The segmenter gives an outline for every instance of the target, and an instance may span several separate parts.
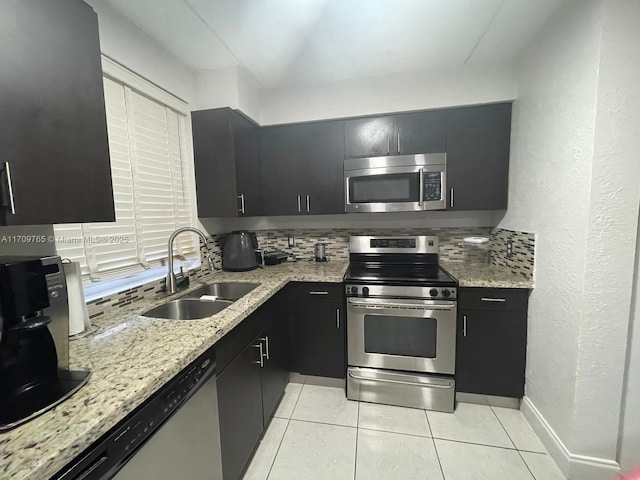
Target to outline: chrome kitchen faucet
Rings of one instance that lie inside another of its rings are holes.
[[[173,250],[173,244],[176,237],[182,233],[187,232],[196,233],[201,239],[205,249],[204,258],[206,260],[209,270],[213,272],[216,270],[207,242],[206,237],[201,230],[191,227],[184,227],[178,229],[170,235],[168,242],[168,271],[166,279],[166,289],[168,294],[172,294],[178,292],[178,280],[173,270],[174,261]],[[181,279],[185,278],[183,273]]]

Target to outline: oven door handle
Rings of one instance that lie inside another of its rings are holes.
[[[349,304],[355,307],[378,310],[383,309],[387,307],[391,307],[410,308],[414,309],[416,308],[426,310],[452,310],[456,305],[455,303],[437,304],[425,305],[427,304],[415,304],[393,303],[378,303],[374,304],[364,303],[359,303],[349,300]]]
[[[400,380],[385,379],[364,377],[352,374],[354,372],[349,372],[350,377],[356,380],[365,381],[369,381],[385,383],[389,383],[406,385],[431,388],[449,389],[453,388],[453,384],[443,385],[435,384],[419,382],[412,382]]]

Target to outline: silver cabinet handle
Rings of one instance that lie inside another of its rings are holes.
[[[297,197],[298,211],[300,214],[301,210],[301,196],[299,195]]]
[[[401,152],[400,135],[400,133],[397,133],[397,153],[400,154]]]
[[[399,380],[386,379],[378,378],[369,378],[356,375],[349,371],[349,376],[354,379],[364,381],[371,381],[385,383],[391,383],[398,384],[415,386],[419,387],[434,388],[449,389],[454,388],[452,384],[443,385],[427,383],[416,382],[412,382]]]
[[[418,203],[421,208],[424,204],[424,169],[420,167],[419,172],[419,180],[420,184],[419,189],[419,201]]]
[[[467,317],[465,314],[463,317],[463,337],[466,337],[467,335]]]
[[[451,188],[450,191],[450,207],[453,208],[454,206],[454,188]]]
[[[266,354],[264,355],[267,360],[271,359],[270,358],[269,343],[269,337],[267,336],[260,338],[260,340],[265,342],[265,346]]]
[[[259,361],[254,361],[251,363],[258,364],[259,364],[261,368],[264,368],[264,356],[263,345],[260,341],[260,343],[253,345],[252,346],[259,349]]]
[[[4,167],[5,165],[5,170],[7,181],[7,182],[10,204],[11,213],[14,215],[16,214],[13,191],[11,175],[9,162],[5,162]]]
[[[306,197],[306,203],[307,213],[311,212],[310,211],[310,195],[307,194]]]
[[[495,298],[487,297],[483,297],[482,296],[481,301],[488,302],[496,302],[501,303],[506,302],[506,299],[504,298]]]
[[[309,294],[312,295],[327,295],[330,293],[327,291],[309,291]]]
[[[387,135],[387,141],[388,139],[387,146],[387,155],[391,154],[390,153],[390,137],[391,136]]]
[[[338,307],[336,310],[336,325],[339,330],[340,328],[340,310]]]
[[[245,213],[245,203],[244,194],[240,194],[242,195],[238,195],[238,199],[239,198],[241,202],[241,206],[239,210],[238,209],[239,213]]]

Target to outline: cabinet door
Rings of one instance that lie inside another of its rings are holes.
[[[288,320],[282,307],[269,313],[273,316],[272,322],[262,334],[260,338],[264,345],[265,358],[262,373],[262,386],[263,416],[265,428],[281,398],[288,383],[290,369]]]
[[[238,216],[255,216],[260,215],[262,210],[259,156],[259,141],[258,136],[259,126],[238,112],[233,112],[232,117],[235,169],[236,192],[238,204]]]
[[[104,98],[97,18],[91,7],[79,0],[61,0],[53,2],[34,0],[9,0],[3,2],[0,18],[0,63],[2,70],[0,77],[0,193],[0,224],[12,225],[107,221],[115,220]],[[5,161],[9,166],[15,214],[11,213],[8,182]]]
[[[401,155],[412,154],[441,153],[446,152],[446,111],[426,111],[404,114],[394,115],[395,134],[392,140],[392,144],[391,149],[394,154]]]
[[[239,203],[236,194],[234,156],[234,147],[231,120],[232,111],[226,108],[191,112],[192,124],[196,186],[198,210],[198,217],[237,217]]]
[[[345,356],[345,331],[344,308],[342,303],[324,301],[321,297],[310,297],[299,294],[303,292],[297,291],[299,296],[293,321],[295,349],[296,353],[295,367],[301,374],[339,378],[345,378],[346,371]]]
[[[499,210],[507,208],[508,192],[508,175],[511,115],[511,103],[451,109],[447,111],[447,154],[448,210]]]
[[[308,177],[309,172],[305,170],[300,154],[305,148],[304,142],[308,140],[301,135],[297,135],[297,130],[289,126],[266,127],[260,130],[260,151],[261,177],[263,200],[263,215],[296,215],[302,213],[304,188],[301,184]]]
[[[476,310],[459,310],[458,315],[458,326],[456,360],[456,390],[461,392],[521,398],[524,394],[527,329],[527,312]]]
[[[363,118],[345,121],[344,126],[344,158],[362,158],[388,155],[393,154],[392,139],[394,135],[394,130],[393,117],[389,116],[383,117]]]
[[[306,164],[304,182],[305,186],[305,211],[309,214],[334,214],[345,213],[343,151],[343,121],[332,121],[330,122],[321,122],[302,125],[298,132],[308,139],[305,143],[305,151],[301,155],[301,161]],[[310,196],[307,204],[306,195]]]
[[[253,342],[245,348],[240,354],[222,373],[217,379],[219,420],[222,455],[223,476],[224,480],[238,480],[246,465],[263,431],[263,413],[262,404],[261,369],[259,363],[259,350]]]

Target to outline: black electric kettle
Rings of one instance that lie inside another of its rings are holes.
[[[258,248],[257,235],[253,232],[243,230],[241,231],[233,231],[226,236],[222,256],[222,269],[226,271],[250,271],[259,267],[258,255],[262,253]]]

